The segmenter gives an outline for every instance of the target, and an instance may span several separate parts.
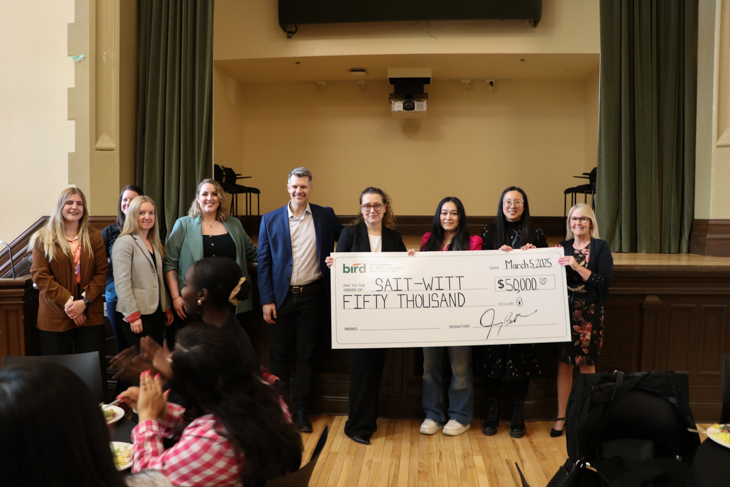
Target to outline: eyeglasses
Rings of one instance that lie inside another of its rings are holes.
[[[504,200],[503,203],[503,207],[508,207],[513,206],[517,208],[522,207],[524,203],[523,200]]]
[[[386,205],[382,204],[366,204],[360,206],[361,210],[366,211],[364,212],[369,212],[374,209],[376,212],[380,212],[384,207]]]
[[[589,221],[589,218],[585,217],[571,217],[570,220],[571,223],[576,223],[580,222],[581,223],[585,223]]]

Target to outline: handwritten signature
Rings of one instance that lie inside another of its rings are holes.
[[[497,334],[499,335],[503,326],[507,326],[517,322],[518,318],[531,316],[537,312],[537,310],[527,314],[523,314],[519,313],[515,314],[510,311],[505,317],[503,321],[495,323],[496,311],[492,308],[488,308],[482,315],[480,319],[480,326],[488,328],[487,340],[490,337],[493,327],[497,326],[498,330]]]

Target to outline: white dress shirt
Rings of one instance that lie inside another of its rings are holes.
[[[292,272],[290,282],[290,286],[298,286],[305,285],[322,278],[317,247],[316,236],[313,218],[309,202],[301,218],[296,217],[291,210],[290,204],[287,206],[288,218],[291,241],[293,264]]]

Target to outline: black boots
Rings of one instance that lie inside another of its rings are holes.
[[[496,398],[487,398],[487,409],[486,418],[482,430],[484,435],[488,436],[492,436],[496,434],[499,423],[499,400]]]
[[[509,435],[514,438],[521,438],[525,436],[526,432],[523,410],[524,408],[524,401],[514,399],[513,403],[512,420]]]

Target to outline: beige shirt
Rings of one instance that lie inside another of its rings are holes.
[[[312,213],[309,202],[301,218],[298,218],[292,213],[290,205],[287,205],[288,218],[291,241],[293,266],[290,282],[290,286],[296,286],[305,285],[322,278],[317,247],[316,236]]]

